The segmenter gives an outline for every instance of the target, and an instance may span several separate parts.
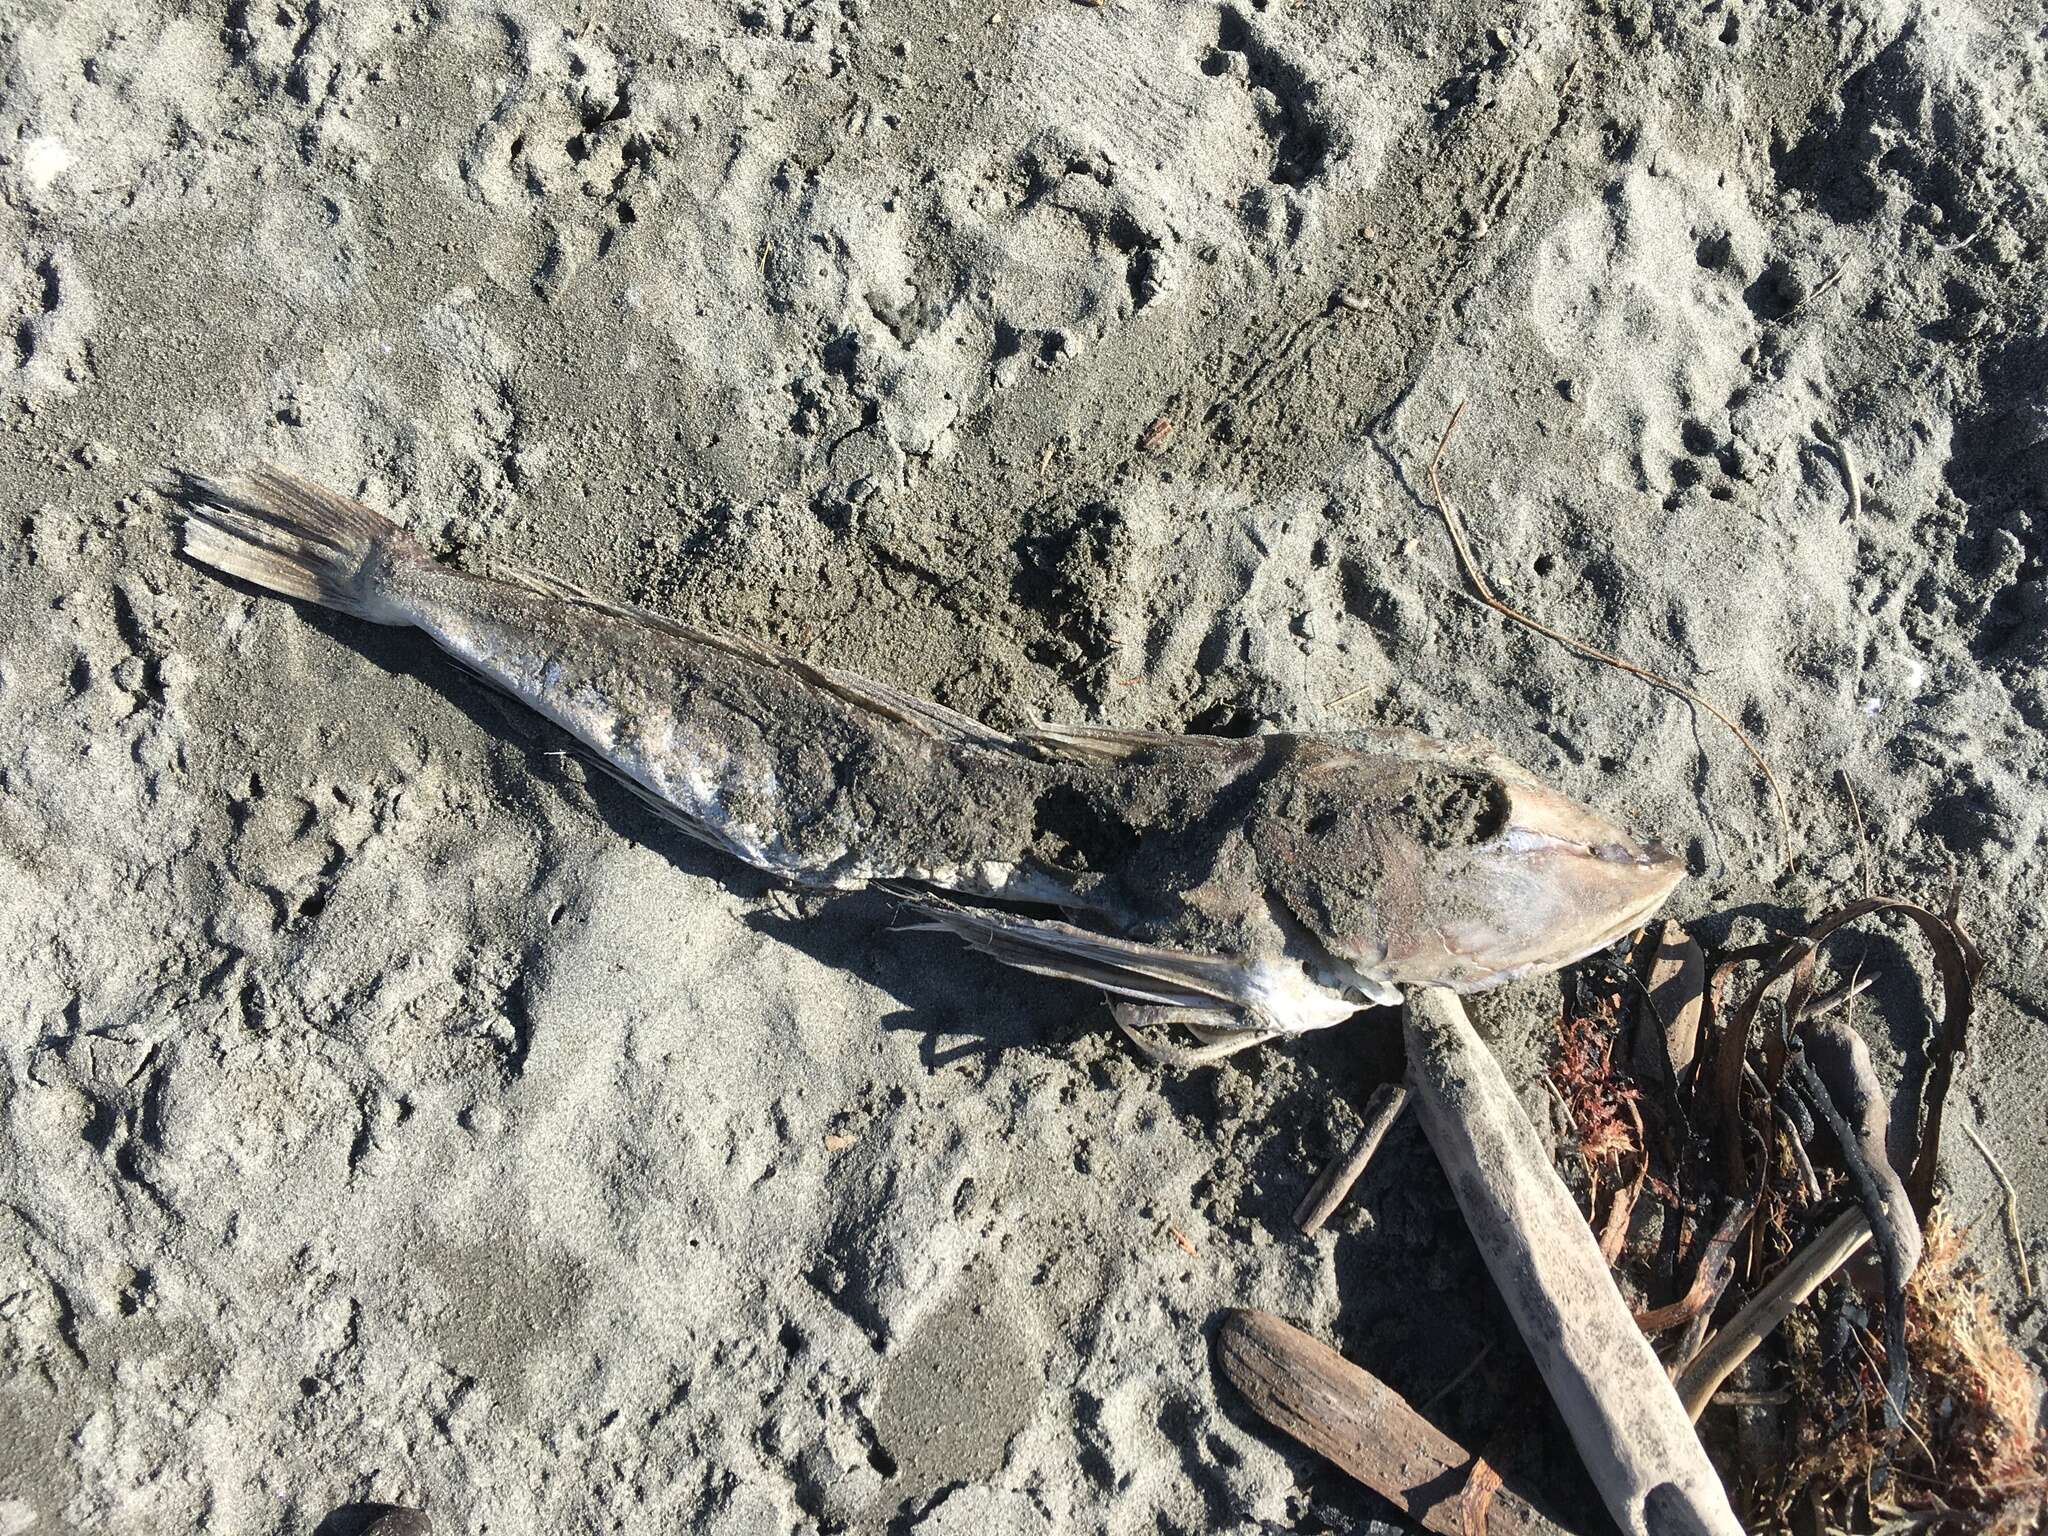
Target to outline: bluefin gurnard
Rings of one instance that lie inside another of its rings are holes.
[[[813,888],[887,887],[941,926],[1015,967],[1089,982],[1116,996],[1120,1021],[1184,1022],[1214,1046],[1325,1027],[1424,984],[1471,991],[1568,963],[1606,945],[1650,916],[1682,876],[1680,862],[1485,747],[1385,728],[1233,738],[1055,725],[1005,733],[937,704],[746,639],[692,626],[526,571],[471,572],[446,565],[384,513],[267,466],[228,483],[186,478],[184,548],[190,558],[259,587],[386,625],[415,627],[462,665],[546,717],[684,831],[764,871]]]

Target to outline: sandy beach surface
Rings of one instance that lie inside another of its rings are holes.
[[[1227,1],[716,0],[684,5],[0,4],[0,1533],[343,1533],[374,1503],[425,1505],[440,1532],[1167,1532],[1367,1530],[1389,1507],[1261,1426],[1211,1371],[1222,1307],[1283,1312],[1479,1440],[1517,1414],[1513,1464],[1580,1512],[1588,1496],[1419,1132],[1403,1125],[1337,1224],[1310,1241],[1287,1218],[1400,1055],[1391,1013],[1183,1074],[1137,1057],[1089,989],[1007,971],[865,896],[786,891],[677,836],[420,640],[213,581],[177,556],[167,477],[270,459],[367,501],[458,557],[518,562],[908,688],[1004,727],[1042,718],[1227,734],[1385,722],[1480,737],[1688,859],[1671,911],[1713,938],[1758,939],[1874,885],[1961,912],[1991,960],[1947,1140],[1941,1192],[2022,1345],[2044,1351],[1972,1127],[2013,1178],[2034,1271],[2048,1271],[2048,564],[2048,29],[2024,0]],[[1423,474],[1457,401],[1445,479],[1502,594],[1594,644],[1693,682],[1749,731],[1783,780],[1795,828],[1787,872],[1761,780],[1728,733],[1678,700],[1515,628],[1471,599]],[[1853,1015],[1890,1083],[1912,1082],[1936,991],[1918,937],[1882,926],[1844,950],[1883,978]],[[1557,984],[1534,979],[1485,995],[1476,1011],[1538,1111]]]

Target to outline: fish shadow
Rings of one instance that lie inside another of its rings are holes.
[[[313,1536],[362,1536],[371,1529],[374,1523],[385,1516],[401,1511],[404,1507],[376,1502],[355,1502],[336,1507],[313,1530]]]
[[[840,893],[794,893],[790,911],[769,906],[744,917],[745,925],[824,964],[853,973],[898,1005],[878,1020],[884,1030],[918,1035],[922,1062],[930,1070],[1018,1050],[1060,1053],[1084,1036],[1111,1027],[1110,1015],[1098,992],[1081,984],[1034,976],[996,962],[945,933],[916,931],[914,905],[884,892],[869,890]]]

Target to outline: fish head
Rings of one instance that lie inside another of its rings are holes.
[[[1363,994],[1384,1001],[1396,988],[1439,984],[1470,992],[1569,963],[1604,947],[1651,917],[1683,877],[1683,861],[1481,746],[1454,746],[1394,732],[1312,754],[1267,799],[1253,837],[1268,888],[1330,959],[1352,974]]]
[[[1612,943],[1646,922],[1662,905],[1685,875],[1684,860],[1654,841],[1640,841],[1608,817],[1528,778],[1507,785],[1508,811],[1497,833],[1441,860],[1436,886],[1393,915],[1385,964],[1397,985],[1445,984],[1466,992],[1568,964]]]

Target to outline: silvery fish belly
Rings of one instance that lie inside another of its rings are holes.
[[[1088,981],[1132,1003],[1172,1009],[1207,1029],[1287,1033],[1328,1025],[1419,984],[1471,990],[1567,963],[1607,944],[1652,914],[1681,877],[1680,863],[1486,749],[1385,730],[1230,739],[1070,727],[1002,733],[928,701],[741,639],[701,630],[529,574],[476,575],[446,567],[380,512],[267,468],[229,485],[189,480],[184,546],[189,557],[264,588],[385,624],[415,627],[459,662],[554,722],[682,829],[756,867],[819,888],[887,885],[927,919],[1021,969]]]

